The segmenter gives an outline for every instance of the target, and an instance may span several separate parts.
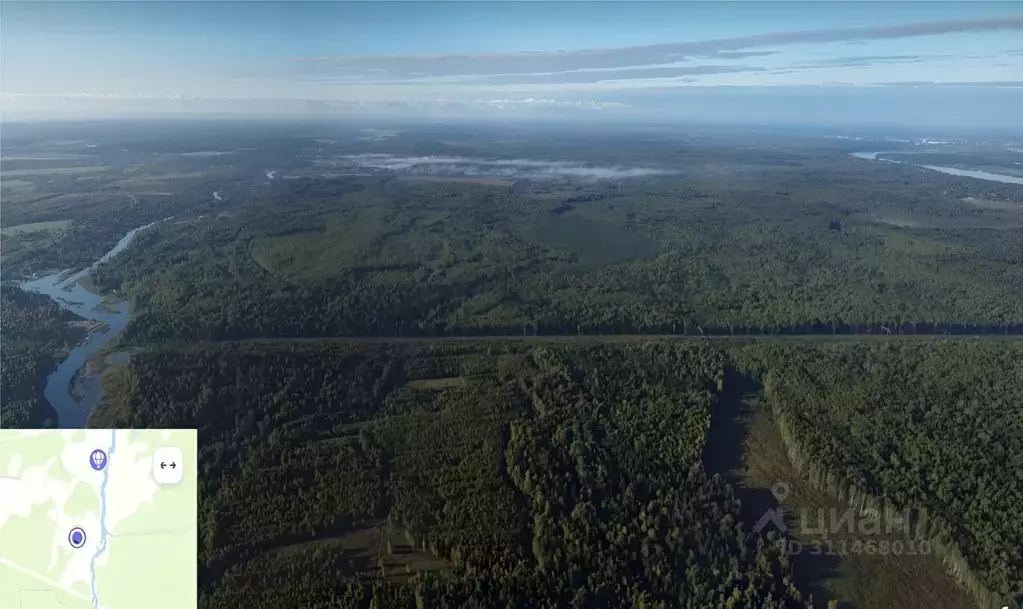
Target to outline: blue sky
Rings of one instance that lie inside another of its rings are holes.
[[[989,120],[1020,120],[1008,105],[1023,92],[1023,2],[446,2],[10,2],[0,2],[0,89],[5,113],[111,109],[159,107],[162,99],[195,98],[194,104],[228,108],[228,100],[245,100],[244,108],[295,107],[310,100],[342,107],[373,108],[427,114],[441,108],[501,114],[546,110],[670,114],[673,99],[751,99],[790,94],[796,106],[827,91],[850,100],[864,98],[863,88],[878,89],[874,99],[898,99],[901,91],[907,103],[950,104],[942,88],[955,87],[958,105],[973,91],[979,103],[997,106],[999,95],[1007,100],[1004,115]]]

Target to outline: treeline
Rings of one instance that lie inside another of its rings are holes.
[[[751,534],[739,518],[735,493],[722,479],[705,475],[699,460],[712,409],[724,382],[725,354],[706,345],[680,344],[530,350],[524,345],[420,345],[255,344],[148,348],[133,355],[122,395],[103,417],[131,427],[198,427],[200,435],[200,606],[207,609],[226,607],[692,607],[801,607],[810,604],[793,585],[787,557],[772,539]]]
[[[58,306],[45,296],[24,291],[13,285],[3,283],[0,287],[0,388],[0,423],[6,428],[32,428],[53,426],[56,422],[56,414],[43,395],[46,379],[54,369],[59,357],[84,334],[83,330],[70,328],[66,322],[79,319]]]
[[[518,378],[534,407],[532,418],[512,423],[506,455],[508,474],[532,507],[532,553],[542,570],[568,578],[557,606],[631,607],[779,607],[802,606],[803,598],[791,583],[786,553],[745,530],[738,514],[739,504],[729,486],[718,477],[708,478],[699,461],[710,413],[723,377],[723,354],[707,349],[661,345],[642,348],[575,350],[535,350],[524,364],[527,372]]]
[[[892,515],[911,509],[910,529],[920,537],[930,539],[951,574],[971,592],[982,606],[1023,605],[1023,521],[1013,516],[1023,502],[1023,489],[1019,477],[1023,469],[1023,346],[1010,342],[932,342],[916,344],[886,343],[801,347],[761,344],[740,351],[743,366],[763,377],[765,393],[795,466],[819,488],[858,507],[869,507]]]

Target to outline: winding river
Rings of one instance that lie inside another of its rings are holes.
[[[1019,177],[1002,174],[998,174],[975,170],[965,170],[956,168],[930,165],[915,165],[915,166],[952,175],[1011,184],[1023,184],[1023,178]],[[879,161],[892,163],[909,164],[902,161],[882,158],[878,158],[878,155],[885,154],[893,154],[906,151],[879,151],[877,152],[857,152],[851,153],[851,156],[862,159]]]
[[[107,324],[103,331],[93,331],[84,342],[75,347],[48,378],[44,390],[45,398],[57,413],[60,428],[83,428],[92,409],[96,405],[100,392],[100,378],[83,376],[76,382],[81,396],[81,402],[71,392],[77,371],[83,370],[88,359],[103,348],[126,327],[130,319],[130,309],[127,300],[104,304],[104,298],[81,287],[77,282],[99,264],[107,261],[128,247],[138,233],[156,224],[156,222],[131,230],[109,251],[91,266],[70,275],[65,271],[22,282],[20,288],[48,296],[61,307],[84,318]]]

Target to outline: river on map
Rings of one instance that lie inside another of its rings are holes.
[[[69,275],[64,271],[25,281],[20,284],[21,289],[46,295],[63,308],[84,318],[107,324],[103,330],[92,332],[84,342],[75,347],[48,378],[44,390],[45,398],[57,413],[60,428],[83,428],[90,412],[97,402],[100,392],[100,380],[96,377],[84,376],[76,382],[81,397],[81,402],[72,395],[72,384],[78,371],[83,370],[87,360],[105,346],[125,328],[130,318],[129,302],[124,301],[104,302],[104,298],[88,291],[79,285],[77,281],[98,265],[109,260],[127,247],[139,232],[153,226],[156,222],[131,230],[109,251],[90,267]]]
[[[1002,174],[998,174],[975,170],[966,170],[948,167],[928,165],[919,165],[911,164],[919,167],[952,175],[966,177],[1012,184],[1023,184],[1023,178],[1019,177]],[[910,164],[903,161],[881,158],[877,156],[881,154],[894,154],[907,151],[880,151],[878,152],[857,152],[851,153],[851,156],[862,159],[904,164]]]

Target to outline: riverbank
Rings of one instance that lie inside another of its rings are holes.
[[[21,289],[47,296],[60,307],[79,316],[83,320],[71,323],[90,328],[85,339],[72,348],[47,379],[44,391],[45,398],[57,415],[58,428],[83,428],[100,395],[100,379],[98,373],[91,373],[86,363],[110,344],[124,329],[130,320],[130,307],[128,302],[114,297],[98,294],[88,277],[89,271],[112,258],[128,247],[139,232],[157,224],[153,223],[129,231],[115,246],[90,267],[76,272],[65,270],[30,279],[19,284]]]
[[[129,394],[129,370],[127,366],[133,353],[128,350],[120,350],[109,354],[105,359],[100,374],[101,393],[97,402],[90,412],[85,425],[91,428],[106,428],[113,427],[116,421],[123,417],[127,404],[124,400]]]
[[[868,160],[909,165],[943,173],[950,175],[1011,184],[1023,185],[1023,177],[1021,177],[978,170],[971,170],[952,167],[919,164],[888,158],[880,158],[879,155],[892,154],[903,154],[907,151],[879,151],[875,152],[856,152],[850,153],[851,157]]]
[[[78,285],[83,289],[92,294],[99,295],[99,289],[95,284],[92,279],[91,274],[87,273],[78,280]]]

